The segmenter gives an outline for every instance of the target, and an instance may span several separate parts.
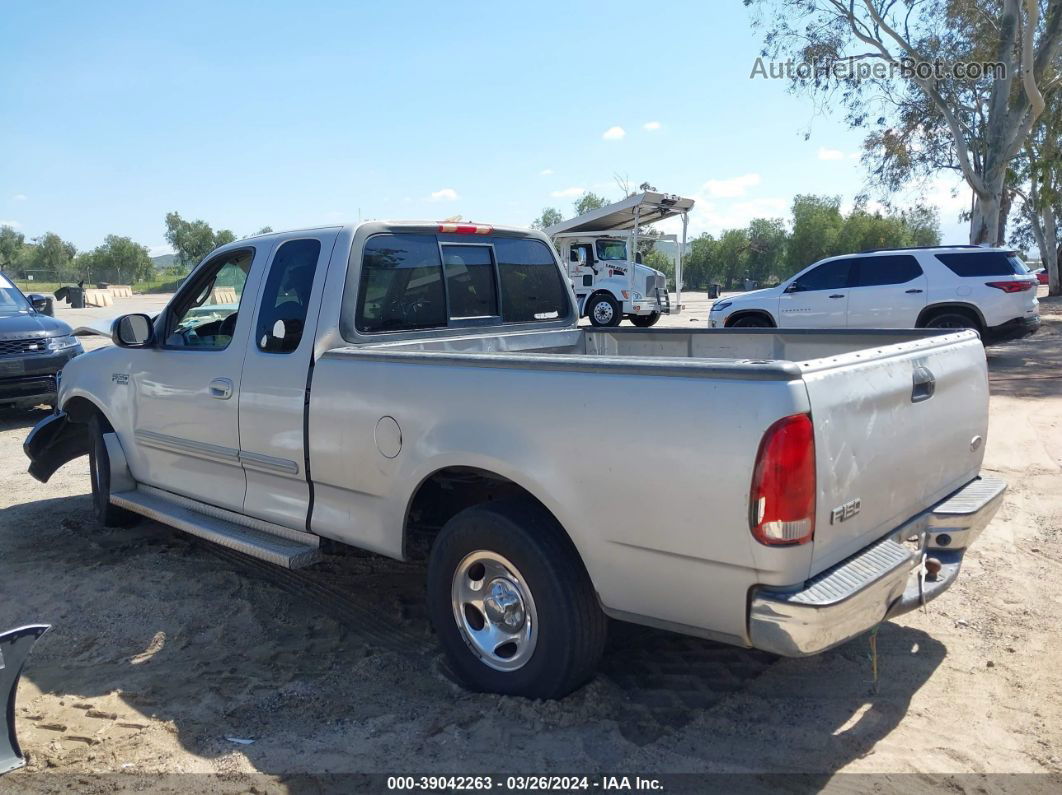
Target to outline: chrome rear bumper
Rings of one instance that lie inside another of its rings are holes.
[[[957,579],[965,550],[985,528],[1001,504],[1007,484],[998,478],[979,477],[941,502],[895,529],[892,533],[799,586],[788,589],[757,587],[751,591],[749,614],[749,637],[754,647],[784,656],[805,656],[824,651],[869,630],[878,623],[911,610],[943,593]],[[933,578],[921,579],[922,551],[941,561],[941,571]],[[919,541],[917,549],[910,545],[911,539]]]

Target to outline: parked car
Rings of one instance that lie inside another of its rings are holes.
[[[976,330],[987,343],[1030,335],[1039,328],[1040,322],[1035,280],[1015,251],[975,246],[942,246],[868,251],[820,260],[774,288],[750,292],[714,303],[709,314],[709,327],[850,328],[967,328]]]
[[[1040,285],[1049,285],[1049,276],[1048,272],[1046,268],[1040,268],[1032,272],[1035,277]]]
[[[987,424],[988,385],[984,350],[975,333],[964,330],[797,331],[580,328],[574,291],[548,240],[541,232],[473,224],[373,223],[258,236],[221,247],[199,265],[156,320],[136,313],[115,321],[114,344],[73,360],[63,375],[57,413],[36,425],[24,444],[32,475],[45,482],[66,460],[88,453],[95,516],[107,526],[143,515],[281,566],[311,565],[323,538],[400,559],[428,556],[428,612],[453,671],[474,689],[537,697],[560,697],[590,677],[603,648],[608,616],[797,657],[823,651],[938,596],[956,580],[964,553],[999,507],[1005,484],[980,475]],[[217,283],[241,285],[227,315],[196,316]],[[616,433],[613,429],[659,427],[661,411],[681,434]],[[925,553],[937,559],[927,578],[918,574]]]
[[[7,277],[0,273],[0,406],[26,407],[55,401],[57,389],[57,374],[74,357],[82,353],[82,346],[66,323],[44,314],[49,302],[45,296],[34,294],[27,297]]]

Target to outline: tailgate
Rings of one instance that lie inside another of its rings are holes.
[[[802,362],[815,432],[818,495],[811,576],[851,555],[973,479],[980,471],[988,419],[988,387],[986,361],[982,344],[974,332],[963,332]]]

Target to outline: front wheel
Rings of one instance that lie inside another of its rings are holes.
[[[465,509],[447,522],[436,541],[429,560],[427,596],[430,617],[452,671],[469,689],[534,698],[560,698],[581,685],[593,674],[604,645],[607,625],[591,582],[575,550],[557,523],[539,504],[526,498],[499,500]]]
[[[610,295],[600,294],[592,297],[587,307],[587,313],[593,326],[600,327],[614,327],[619,325],[622,319],[622,311],[620,306]]]
[[[661,312],[653,312],[652,314],[639,316],[635,315],[630,316],[630,320],[636,327],[645,328],[653,326],[661,319]]]
[[[98,522],[106,527],[120,527],[130,525],[138,519],[138,515],[110,503],[111,483],[110,460],[104,439],[105,423],[97,414],[89,419],[88,427],[91,445],[89,451],[90,473],[94,514]]]

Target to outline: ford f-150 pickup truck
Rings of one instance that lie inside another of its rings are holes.
[[[88,453],[95,512],[105,526],[143,515],[284,567],[310,565],[323,538],[400,559],[427,557],[429,613],[452,670],[474,689],[538,697],[561,697],[593,674],[610,616],[794,657],[822,652],[939,595],[955,581],[965,552],[999,507],[1005,484],[980,474],[987,425],[988,387],[984,350],[974,330],[581,329],[572,289],[549,241],[539,232],[483,225],[374,222],[253,237],[217,249],[195,269],[159,316],[125,315],[113,323],[113,345],[77,357],[63,371],[56,413],[36,426],[24,444],[33,476],[45,481],[64,462]]]

